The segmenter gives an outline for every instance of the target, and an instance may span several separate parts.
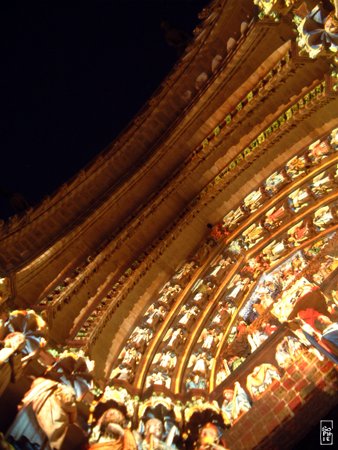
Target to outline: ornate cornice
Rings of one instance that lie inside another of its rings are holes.
[[[159,207],[186,179],[192,175],[194,170],[211,156],[214,150],[214,145],[219,145],[224,140],[226,136],[233,132],[251,111],[255,109],[259,103],[264,101],[271,92],[279,86],[288,76],[292,76],[299,65],[302,65],[302,61],[297,58],[289,49],[267,74],[249,91],[245,95],[233,110],[229,110],[222,121],[217,126],[212,133],[205,138],[192,154],[184,163],[179,172],[168,180],[166,185],[158,196],[146,206],[142,213],[137,217],[119,237],[118,242],[125,243],[127,239],[137,232],[139,228],[147,217],[151,215],[155,209]],[[56,300],[48,306],[48,311],[59,309],[62,302],[69,297],[69,289],[62,291]],[[128,271],[128,276],[123,276],[118,280],[116,284],[119,290],[124,283],[128,283],[130,277],[135,277],[134,270],[130,267]],[[86,282],[90,276],[89,267],[85,269],[87,273]],[[93,260],[91,272],[97,272]],[[106,250],[97,258],[101,259],[105,253],[107,257]]]
[[[264,133],[264,139],[258,137],[235,158],[229,163],[226,167],[190,204],[184,216],[173,223],[165,233],[160,237],[147,258],[138,269],[138,273],[142,276],[149,270],[151,265],[160,257],[169,246],[173,240],[177,238],[183,228],[189,225],[196,211],[201,209],[202,205],[210,201],[230,183],[234,176],[253,162],[266,148],[291,130],[299,120],[310,115],[322,105],[330,101],[332,97],[330,89],[326,90],[327,82],[322,82],[307,92],[295,103],[290,107],[274,122],[269,127]],[[99,320],[93,327],[86,343],[86,348],[89,349],[94,345],[102,331],[113,315],[116,310],[118,299],[109,304]],[[128,292],[122,297],[126,298]],[[133,283],[137,283],[136,278]],[[145,273],[142,269],[145,268]]]
[[[214,194],[214,189],[221,190],[233,179],[234,175],[247,167],[247,162],[257,158],[261,154],[274,142],[279,139],[285,133],[289,131],[294,124],[300,121],[324,104],[330,101],[334,93],[332,90],[332,80],[329,78],[321,83],[317,84],[304,95],[300,96],[296,103],[291,103],[288,108],[254,139],[250,144],[228,163],[224,169],[217,175],[213,181],[206,186],[199,196],[199,200],[206,200],[211,198]]]
[[[230,104],[224,113],[224,117],[210,134],[204,137],[200,144],[191,153],[176,172],[169,176],[164,187],[159,194],[153,194],[153,199],[148,199],[144,207],[140,207],[141,212],[130,222],[122,232],[116,235],[102,252],[84,269],[85,275],[77,275],[76,288],[72,282],[48,305],[49,317],[53,317],[53,311],[60,310],[62,303],[67,303],[73,292],[77,292],[81,286],[89,282],[92,275],[96,273],[102,259],[107,260],[113,252],[129,239],[136,234],[146,219],[152,215],[171,194],[197,170],[200,165],[213,155],[217,146],[242,123],[245,118],[289,77],[293,77],[298,68],[302,67],[303,62],[290,47],[290,43],[286,43],[269,56],[265,63],[267,73],[263,77],[260,68],[259,74],[254,73],[240,88],[245,93],[238,103],[233,99],[231,104],[237,103],[232,110]],[[249,29],[246,40],[242,39],[234,50],[228,63],[239,58],[243,51],[243,46],[247,50],[257,38],[261,39],[261,26],[257,23],[257,30]],[[157,160],[166,149],[158,151]],[[258,84],[256,80],[259,76],[261,77]],[[227,101],[231,100],[231,96]]]
[[[128,173],[132,174],[137,166],[141,166],[158,145],[158,141],[166,137],[178,114],[192,106],[202,91],[186,85],[195,82],[202,61],[210,66],[214,56],[208,49],[213,47],[212,42],[217,41],[219,33],[223,42],[226,37],[219,24],[220,18],[225,17],[224,8],[224,1],[215,1],[209,10],[200,30],[196,31],[194,41],[144,109],[138,115],[123,134],[91,164],[77,175],[71,182],[66,184],[53,196],[44,200],[37,208],[29,210],[23,217],[15,216],[0,227],[0,242],[2,241],[3,250],[1,254],[3,273],[11,271],[14,267],[21,266],[44,250],[54,241],[64,235],[77,225],[80,213],[89,215],[92,209],[107,200]],[[13,241],[24,241],[25,252],[19,252],[12,248]],[[193,96],[188,102],[182,99],[183,90],[189,88]],[[40,234],[35,231],[44,228],[45,232]],[[11,258],[7,253],[11,249]],[[228,30],[230,35],[234,30]],[[247,12],[253,10],[248,7]]]

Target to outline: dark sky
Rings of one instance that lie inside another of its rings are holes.
[[[13,193],[19,192],[32,207],[46,195],[50,195],[64,182],[68,180],[111,142],[128,123],[156,89],[178,59],[179,50],[168,44],[161,23],[166,20],[171,27],[190,34],[199,21],[197,16],[199,11],[208,4],[208,0],[141,0],[35,1],[18,1],[2,0],[0,8],[0,37],[1,55],[0,88],[1,95],[0,112],[1,175],[0,184],[0,218],[5,218],[16,212],[13,206]],[[16,209],[20,208],[20,203],[16,202]]]

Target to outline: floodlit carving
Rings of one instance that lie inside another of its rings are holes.
[[[336,54],[338,50],[338,20],[335,15],[335,11],[326,11],[320,3],[300,22],[297,28],[299,33],[298,44],[302,49],[304,51],[309,54],[310,58],[314,58],[318,56],[329,56],[332,54]]]

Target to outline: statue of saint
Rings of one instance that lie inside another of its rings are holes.
[[[163,430],[164,432],[162,421],[156,418],[151,418],[146,422],[145,427],[144,437],[141,448],[143,450],[163,450],[176,449],[176,447],[173,443],[173,440],[178,431],[177,427],[174,425],[169,432],[167,438],[163,442]]]
[[[221,408],[223,417],[226,424],[231,424],[250,409],[251,405],[248,397],[244,390],[237,381],[235,382],[234,389],[225,389],[223,392],[224,399]]]
[[[220,443],[221,437],[218,428],[215,424],[211,423],[206,423],[201,429],[199,433],[199,437],[197,445],[195,450],[228,450]]]
[[[126,419],[123,413],[117,409],[113,408],[110,408],[101,416],[96,427],[94,427],[90,440],[90,445],[89,450],[137,450],[137,446],[135,438],[132,431],[125,426]]]
[[[52,450],[60,449],[64,440],[69,425],[75,422],[77,416],[76,395],[73,388],[49,379],[42,378],[38,378],[33,381],[30,389],[24,396],[20,410],[15,420],[7,434],[17,442],[23,435],[33,446],[37,445],[45,449]]]

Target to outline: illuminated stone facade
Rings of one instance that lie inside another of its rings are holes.
[[[338,297],[336,282],[338,263],[338,105],[332,43],[328,52],[303,53],[298,45],[294,16],[311,12],[312,2],[251,2],[217,0],[202,12],[203,21],[192,43],[167,79],[126,131],[85,170],[37,208],[2,225],[0,247],[1,278],[9,285],[3,307],[32,307],[46,319],[50,330],[50,346],[84,351],[95,363],[95,388],[86,398],[81,411],[84,418],[95,429],[95,406],[112,403],[127,415],[130,428],[142,434],[146,419],[155,416],[166,425],[163,437],[179,448],[202,448],[200,431],[207,422],[217,425],[220,437],[219,444],[233,449],[276,448],[283,438],[283,448],[289,448],[314,424],[336,405],[337,356],[330,346],[315,345],[305,335],[317,312],[337,322]],[[168,430],[175,425],[178,430],[173,438]],[[333,15],[333,6],[325,12]]]

